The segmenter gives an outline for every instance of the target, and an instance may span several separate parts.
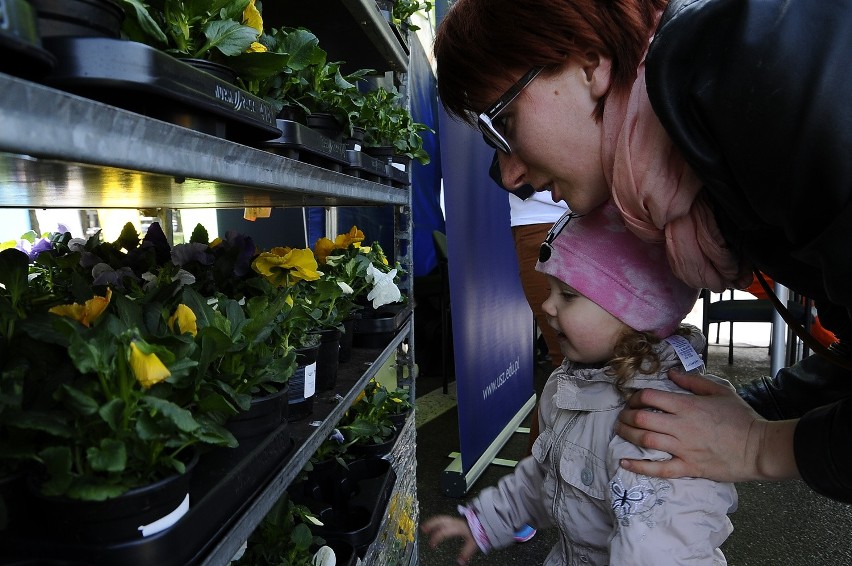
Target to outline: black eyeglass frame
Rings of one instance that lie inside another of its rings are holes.
[[[554,223],[540,247],[538,259],[540,263],[544,263],[548,261],[552,255],[553,250],[552,243],[564,229],[572,219],[581,217],[583,215],[568,211]]]
[[[498,132],[493,123],[494,118],[503,110],[540,74],[544,67],[533,67],[514,84],[490,107],[484,112],[479,114],[477,118],[477,125],[486,143],[490,146],[507,154],[511,154],[511,148],[503,135]]]

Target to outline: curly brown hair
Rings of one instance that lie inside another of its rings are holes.
[[[660,370],[661,362],[654,348],[663,340],[652,333],[628,329],[622,335],[614,347],[614,357],[610,362],[607,374],[616,378],[615,386],[622,393],[626,393],[622,385],[637,374],[653,375]],[[675,330],[674,334],[686,337],[690,336],[692,332],[689,327],[681,325]]]

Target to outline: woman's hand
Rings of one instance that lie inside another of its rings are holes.
[[[438,515],[427,520],[421,526],[422,532],[429,537],[429,544],[431,548],[435,547],[446,539],[451,538],[463,538],[463,545],[457,560],[458,565],[466,565],[478,549],[476,542],[466,520],[455,517],[443,515]]]
[[[670,478],[679,477],[701,477],[719,481],[744,481],[758,479],[787,479],[799,476],[793,455],[793,432],[797,421],[768,422],[760,418],[736,393],[733,388],[695,375],[673,370],[668,375],[679,386],[696,394],[688,395],[646,389],[633,394],[619,417],[615,430],[618,435],[641,447],[660,450],[673,454],[668,461],[622,460],[621,464],[624,469],[645,475]]]

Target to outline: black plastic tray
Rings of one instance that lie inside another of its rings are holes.
[[[257,493],[267,484],[294,445],[289,434],[288,423],[283,423],[276,432],[255,442],[244,441],[236,449],[219,449],[203,455],[192,475],[190,485],[190,510],[173,527],[145,538],[108,545],[66,543],[32,536],[33,529],[11,530],[0,535],[0,564],[6,565],[36,563],[40,564],[67,565],[175,566],[195,563],[206,554],[207,547],[216,542],[227,530],[231,521],[242,514],[244,509],[252,503]]]
[[[344,165],[348,165],[347,151],[344,143],[333,140],[300,123],[289,120],[277,119],[276,122],[281,134],[278,138],[267,141],[263,144],[264,147],[291,158],[315,164],[339,171]]]
[[[347,149],[346,154],[348,162],[348,166],[343,168],[343,172],[359,178],[369,180],[383,184],[390,184],[389,176],[387,164],[383,161],[375,158],[361,151],[352,149]]]
[[[227,82],[176,58],[141,43],[104,37],[52,37],[43,39],[44,47],[56,57],[55,69],[43,79],[46,84],[116,106],[223,138],[244,142],[259,142],[280,136],[270,104]]]
[[[390,164],[387,164],[388,175],[391,181],[391,185],[401,188],[410,186],[411,182],[407,171],[403,171]]]
[[[288,488],[292,501],[306,506],[323,522],[323,526],[312,525],[311,529],[314,534],[328,540],[339,540],[352,544],[361,557],[376,537],[396,479],[396,475],[389,462],[380,458],[367,458],[349,463],[349,468],[347,472],[331,481],[314,481],[310,479],[294,484]]]

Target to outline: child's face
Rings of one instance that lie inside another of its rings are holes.
[[[614,347],[620,337],[629,327],[592,301],[555,277],[547,275],[551,292],[543,305],[543,311],[547,315],[549,324],[557,331],[561,350],[565,357],[574,362],[587,363],[595,363],[606,362],[612,359]]]

